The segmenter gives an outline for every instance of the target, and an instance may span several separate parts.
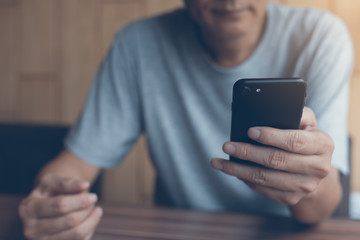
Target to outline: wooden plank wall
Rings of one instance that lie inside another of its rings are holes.
[[[111,42],[116,31],[132,20],[160,13],[183,5],[181,0],[0,0],[0,122],[19,122],[69,124],[73,123],[78,115],[85,100],[94,75]],[[155,175],[147,156],[145,139],[141,138],[120,168],[105,171],[103,190],[103,198],[108,201],[127,203],[151,205],[153,196],[153,182]],[[351,86],[351,100],[349,122],[349,131],[354,141],[353,151],[352,182],[353,190],[360,191],[360,114],[359,108],[360,100],[360,64],[359,60],[360,52],[360,36],[357,28],[360,24],[360,0],[277,0],[285,4],[316,7],[329,10],[340,16],[348,26],[355,44],[356,64]]]

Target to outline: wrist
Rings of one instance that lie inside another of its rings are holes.
[[[339,179],[339,174],[337,169],[332,168],[328,176],[323,179],[320,183],[317,189],[313,192],[307,195],[296,204],[292,206],[289,206],[290,211],[295,219],[303,223],[312,224],[316,224],[329,217],[330,217],[340,202],[342,195],[342,190],[341,185]]]

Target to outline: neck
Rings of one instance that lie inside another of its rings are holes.
[[[261,25],[260,23],[257,28],[252,28],[248,33],[230,38],[217,38],[206,33],[202,31],[201,34],[201,38],[205,49],[214,61],[219,65],[226,68],[234,67],[244,62],[253,53],[260,42],[265,28],[266,23],[265,18]]]

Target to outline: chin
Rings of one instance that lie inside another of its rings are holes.
[[[220,39],[224,40],[228,40],[244,36],[248,31],[248,30],[239,26],[235,26],[237,27],[233,27],[219,28],[214,30],[212,35],[217,38]]]

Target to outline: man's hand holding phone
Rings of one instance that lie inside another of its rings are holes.
[[[102,213],[102,209],[94,206],[97,201],[97,195],[87,192],[90,185],[88,182],[71,179],[52,176],[45,176],[28,197],[23,200],[19,207],[19,214],[22,220],[24,229],[24,234],[27,239],[90,239],[96,227],[100,220]]]
[[[300,129],[295,130],[283,129],[278,129],[267,127],[253,127],[248,130],[248,137],[255,141],[268,146],[250,144],[241,142],[228,142],[223,145],[224,152],[234,157],[256,163],[261,165],[240,164],[223,159],[212,159],[211,163],[213,167],[220,170],[225,173],[236,177],[245,182],[250,188],[261,193],[277,202],[284,204],[289,205],[293,213],[298,214],[305,214],[307,208],[306,205],[311,203],[312,199],[323,190],[321,186],[326,182],[327,176],[335,174],[339,174],[337,170],[331,168],[331,158],[334,147],[332,139],[325,133],[317,128],[316,117],[310,108],[305,107],[303,113],[300,125]]]

